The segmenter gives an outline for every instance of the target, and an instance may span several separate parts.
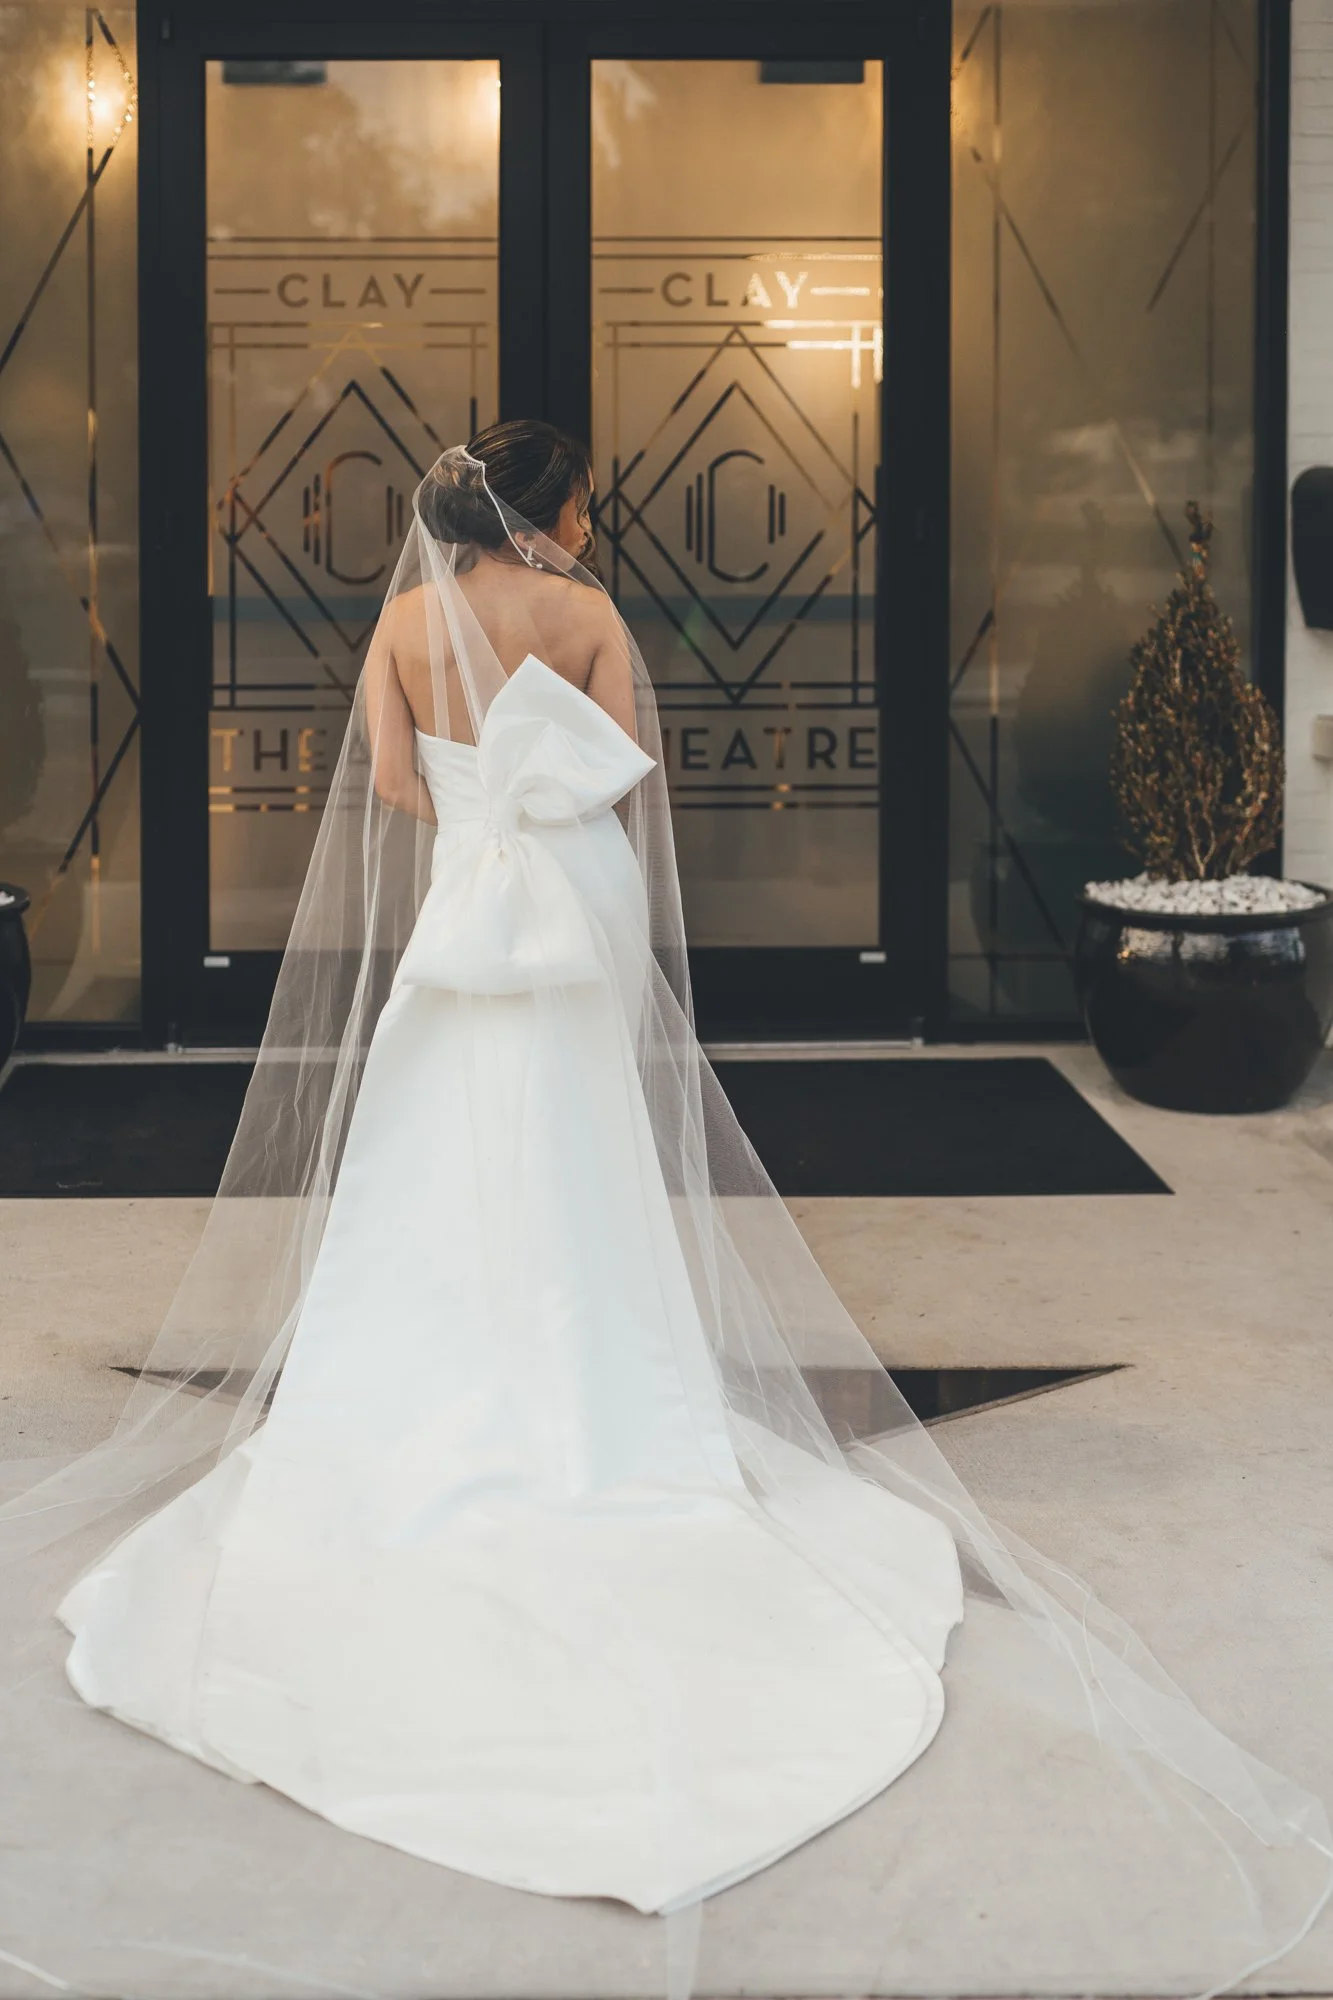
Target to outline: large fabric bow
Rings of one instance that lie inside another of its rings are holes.
[[[439,774],[431,767],[429,738],[422,745],[440,825],[430,885],[395,982],[475,994],[502,995],[599,980],[607,976],[583,900],[573,882],[542,838],[540,828],[571,827],[608,809],[653,767],[654,762],[596,703],[530,654],[489,704],[470,765],[455,756]]]

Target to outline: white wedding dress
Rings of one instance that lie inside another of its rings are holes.
[[[963,1602],[953,1537],[934,1516],[765,1432],[748,1440],[770,1467],[789,1458],[763,1494],[743,1473],[654,1141],[633,1045],[648,956],[644,882],[614,806],[654,764],[598,705],[532,656],[491,701],[476,747],[419,735],[417,755],[438,818],[430,890],[374,1035],[313,1274],[268,1419],[210,1472],[122,1539],[65,1597],[70,1679],[84,1699],[237,1778],[264,1782],[343,1827],[461,1871],[531,1890],[619,1898],[643,1911],[670,1910],[752,1873],[887,1787],[929,1745],[944,1712],[940,1668]],[[560,1002],[535,1013],[534,968]]]

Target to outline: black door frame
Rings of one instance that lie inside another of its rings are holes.
[[[142,634],[143,1028],[145,1043],[254,1043],[263,1024],[279,954],[238,955],[231,967],[207,969],[209,620],[209,525],[200,496],[207,462],[204,61],[225,56],[406,58],[498,56],[502,64],[500,302],[500,401],[502,414],[540,414],[587,435],[591,389],[589,61],[598,56],[879,58],[885,60],[885,349],[876,621],[881,701],[881,965],[863,965],[857,950],[701,951],[692,957],[703,1032],[780,1039],[919,1035],[944,1018],[947,875],[947,704],[949,517],[950,10],[946,0],[839,0],[822,8],[738,0],[664,8],[647,0],[623,0],[614,15],[565,0],[515,0],[511,6],[395,0],[386,19],[361,0],[277,0],[145,0],[140,9],[140,269]]]

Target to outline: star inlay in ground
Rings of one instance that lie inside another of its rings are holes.
[[[884,1370],[812,1368],[803,1372],[829,1425],[860,1439],[872,1437],[901,1426],[902,1416],[895,1389],[922,1424],[935,1425],[1118,1371],[1127,1364],[1099,1364],[1073,1367],[891,1367]],[[200,1397],[218,1391],[239,1400],[250,1384],[250,1371],[206,1368],[184,1374],[117,1364],[114,1371],[166,1386],[177,1385]]]

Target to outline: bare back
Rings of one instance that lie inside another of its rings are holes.
[[[596,701],[633,735],[633,688],[627,648],[607,598],[599,591],[550,571],[484,555],[457,581],[507,676],[531,653]],[[472,743],[473,730],[447,629],[442,632],[447,717],[436,717],[426,610],[426,590],[418,586],[395,601],[390,636],[394,665],[415,726],[425,733],[447,735],[454,741]]]
[[[507,676],[531,653],[602,707],[632,737],[636,736],[633,669],[627,639],[605,592],[554,572],[483,553],[472,567],[457,577],[457,585]],[[406,590],[387,604],[371,643],[364,670],[367,727],[374,755],[376,791],[385,802],[424,820],[435,818],[428,791],[415,765],[413,730],[471,745],[475,737],[460,673],[440,607],[427,622],[433,585]],[[432,641],[442,662],[446,715],[437,715],[432,668]]]

